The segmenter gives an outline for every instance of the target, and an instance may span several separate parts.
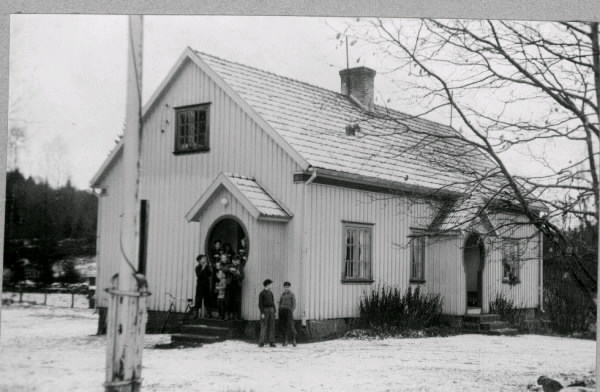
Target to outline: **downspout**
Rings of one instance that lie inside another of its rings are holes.
[[[538,292],[539,308],[540,312],[544,312],[543,303],[543,234],[539,231],[538,259],[539,265],[538,272]]]
[[[307,242],[306,238],[307,202],[307,191],[308,187],[315,179],[317,175],[317,171],[313,168],[308,169],[313,172],[308,180],[304,183],[303,202],[302,227],[301,246],[300,271],[301,275],[302,295],[302,305],[301,320],[303,328],[307,326],[307,319],[309,295],[308,294],[308,275],[306,270],[307,266],[307,260],[306,262],[307,252],[306,246]]]

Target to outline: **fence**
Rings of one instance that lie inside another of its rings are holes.
[[[58,292],[53,292],[48,290],[46,291],[28,292],[22,291],[6,291],[2,293],[2,303],[7,305],[14,304],[24,304],[41,305],[57,307],[84,308],[93,308],[93,299],[91,302],[87,294],[71,292],[70,293]]]

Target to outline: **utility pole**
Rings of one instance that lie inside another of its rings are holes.
[[[141,390],[141,380],[143,342],[146,320],[146,298],[149,294],[144,276],[137,273],[139,239],[137,218],[139,194],[140,147],[141,117],[143,16],[129,16],[129,32],[126,125],[124,137],[123,169],[124,181],[124,210],[121,219],[121,227],[114,230],[120,230],[120,260],[119,273],[113,277],[112,288],[106,290],[111,294],[108,312],[106,380],[104,384],[105,392],[136,392]]]

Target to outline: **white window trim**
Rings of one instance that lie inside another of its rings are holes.
[[[415,230],[410,233],[409,239],[410,251],[409,258],[409,266],[410,270],[409,275],[410,283],[425,283],[426,270],[427,250],[427,243],[428,245],[427,237],[421,232]],[[413,266],[415,247],[419,241],[422,241],[421,264],[421,276],[414,276],[413,274],[414,270]]]
[[[502,260],[502,279],[503,283],[517,284],[521,282],[521,268],[522,264],[521,255],[521,244],[519,239],[513,238],[502,238],[502,255],[501,253]],[[511,247],[516,246],[515,257],[507,263],[505,260],[505,251],[510,244]],[[512,273],[512,277],[505,274],[505,265],[508,265]]]
[[[373,230],[373,224],[360,222],[342,221],[342,275],[342,283],[373,283],[373,241],[374,237]],[[368,258],[368,272],[367,276],[353,277],[346,275],[348,261],[346,260],[347,250],[347,235],[349,227],[361,230],[368,230],[369,236],[370,236]]]

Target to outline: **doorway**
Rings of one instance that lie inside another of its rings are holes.
[[[236,255],[240,255],[243,265],[247,260],[249,245],[247,231],[239,219],[233,216],[224,216],[214,222],[208,232],[205,245],[205,249],[211,263],[217,262],[215,255],[219,253],[215,248],[215,242],[220,242],[221,249],[226,250],[231,256]]]
[[[466,239],[464,250],[464,262],[466,278],[467,310],[469,313],[469,310],[481,309],[483,303],[482,294],[482,287],[485,251],[482,238],[476,234],[472,234]]]

